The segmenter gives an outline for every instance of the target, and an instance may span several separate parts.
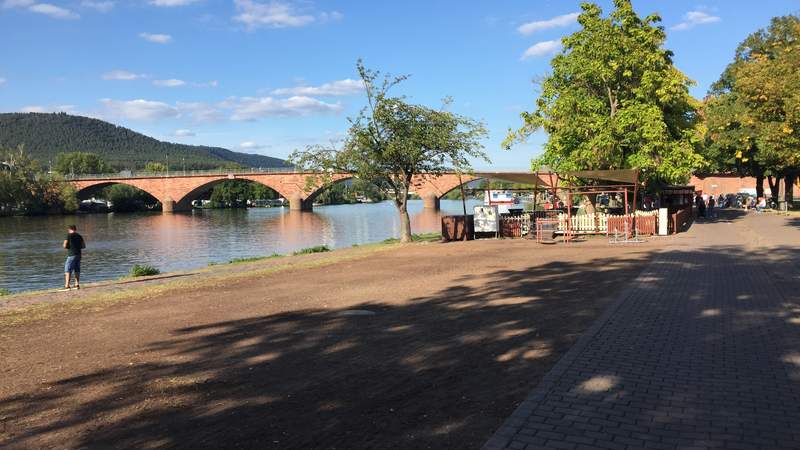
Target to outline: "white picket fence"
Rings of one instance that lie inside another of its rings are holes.
[[[571,228],[573,232],[579,234],[608,233],[609,220],[616,223],[622,222],[626,219],[626,215],[612,215],[601,213],[593,213],[595,214],[576,215],[571,217]],[[567,229],[568,216],[565,212],[558,215],[559,225],[558,230],[562,232]],[[658,211],[636,211],[635,213],[638,218],[648,218],[653,217],[657,222]],[[631,220],[631,215],[627,215],[627,219]]]

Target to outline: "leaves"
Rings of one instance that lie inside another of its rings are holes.
[[[615,10],[607,17],[603,17],[601,8],[594,4],[584,3],[578,20],[583,29],[564,38],[562,52],[551,60],[552,71],[541,83],[541,92],[534,111],[521,114],[524,125],[505,140],[506,147],[524,139],[540,128],[549,135],[544,154],[532,165],[547,164],[555,171],[640,168],[647,181],[686,182],[692,170],[705,163],[696,150],[700,143],[697,112],[698,103],[689,95],[688,88],[694,83],[672,65],[672,52],[663,48],[665,37],[658,15],[651,15],[643,19],[636,14],[628,0],[615,0]]]

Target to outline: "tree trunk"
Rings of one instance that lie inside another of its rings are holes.
[[[410,217],[407,210],[407,204],[404,204],[399,207],[400,219],[400,243],[408,243],[412,242],[412,238],[410,221]]]
[[[756,175],[756,196],[759,197],[764,197],[764,190],[763,188],[764,176],[761,172]]]
[[[772,200],[777,203],[778,199],[778,184],[780,181],[780,177],[767,176],[768,184],[770,188]],[[760,197],[762,196],[764,195],[760,195]]]
[[[794,199],[793,195],[794,185],[797,174],[793,172],[790,173],[785,176],[785,199],[787,203],[787,207],[790,208],[793,206]]]

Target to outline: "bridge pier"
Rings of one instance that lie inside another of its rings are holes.
[[[182,212],[191,211],[192,209],[191,202],[187,205],[182,204],[174,201],[171,197],[167,197],[161,202],[162,206],[162,213],[167,213]]]
[[[425,209],[430,209],[436,211],[440,210],[440,199],[436,195],[432,193],[428,193],[423,196],[423,203]]]
[[[303,199],[299,194],[295,194],[289,197],[289,202],[290,210],[295,211],[309,211],[309,212],[313,210],[313,200]]]

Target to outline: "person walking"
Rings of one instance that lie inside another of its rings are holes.
[[[71,289],[71,277],[74,272],[75,286],[76,289],[80,289],[80,267],[82,251],[86,246],[83,237],[78,233],[76,225],[68,225],[68,233],[63,243],[63,248],[67,250],[67,256],[64,269],[65,273],[65,290]]]
[[[716,201],[713,195],[710,195],[708,200],[708,204],[707,209],[709,218],[714,218],[714,209],[716,205]]]

